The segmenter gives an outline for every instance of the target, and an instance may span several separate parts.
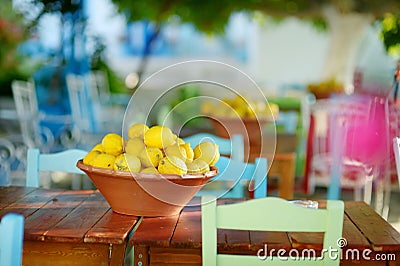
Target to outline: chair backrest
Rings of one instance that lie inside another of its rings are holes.
[[[244,145],[243,136],[238,134],[233,135],[231,139],[222,138],[218,136],[208,133],[199,133],[184,138],[184,141],[189,143],[193,148],[200,143],[206,141],[210,141],[217,144],[219,148],[220,153],[224,155],[229,155],[234,160],[242,162],[244,161]]]
[[[35,87],[33,82],[29,81],[14,80],[12,83],[12,89],[14,101],[18,117],[22,135],[22,137],[26,146],[31,148],[36,147],[43,144],[43,140],[50,145],[54,142],[54,138],[50,130],[47,127],[39,128],[39,112],[37,99]]]
[[[397,173],[397,177],[399,185],[399,189],[400,187],[400,137],[394,137],[393,140],[393,148],[395,157],[395,161]]]
[[[30,117],[34,115],[38,115],[39,110],[38,109],[38,105],[34,83],[30,81],[14,80],[12,83],[12,88],[14,99],[15,104],[18,116],[23,117]]]
[[[70,173],[80,174],[84,174],[80,169],[76,167],[77,161],[84,158],[87,153],[86,151],[77,149],[71,149],[56,153],[48,154],[41,154],[38,149],[28,149],[27,157],[26,182],[26,186],[33,187],[39,187],[39,179],[40,171],[56,171]]]
[[[0,265],[15,266],[20,266],[22,261],[22,253],[24,230],[24,217],[20,214],[12,213],[8,213],[2,217],[0,224],[0,236],[1,234],[0,243]]]
[[[319,177],[314,180],[321,184],[317,179],[329,184],[328,199],[337,199],[340,195],[340,185],[346,184],[354,188],[365,181],[367,176],[377,178],[376,173],[380,172],[380,178],[385,175],[386,164],[390,162],[389,128],[388,105],[386,100],[364,95],[347,95],[318,101],[311,107],[311,116],[308,140],[305,180],[309,180],[316,173]],[[369,203],[370,193],[364,193],[364,200]]]
[[[13,163],[16,156],[15,152],[15,148],[12,142],[6,138],[4,138],[0,137],[0,186],[5,186],[9,185],[10,181],[9,173],[10,169],[10,165]]]
[[[202,259],[203,265],[211,266],[216,265],[331,265],[339,265],[340,261],[340,248],[336,242],[341,238],[342,233],[344,210],[344,205],[342,201],[328,200],[326,209],[312,209],[299,206],[280,198],[271,197],[249,200],[235,204],[221,205],[216,205],[216,198],[211,196],[204,196],[202,199]],[[337,252],[333,253],[336,259],[332,261],[331,255],[327,253],[320,259],[303,259],[292,260],[289,256],[285,262],[279,257],[266,256],[261,259],[257,256],[229,254],[217,254],[217,229],[223,229],[265,231],[296,232],[324,232],[323,245],[323,249],[330,250],[337,248]]]
[[[108,81],[107,74],[105,71],[101,70],[94,70],[89,73],[90,77],[90,81],[92,96],[93,100],[98,102],[101,103],[107,103],[110,99],[111,95]]]
[[[267,160],[264,158],[256,158],[254,163],[242,162],[237,161],[224,156],[221,156],[215,165],[219,169],[219,174],[211,180],[211,182],[216,180],[221,181],[233,181],[231,189],[228,187],[229,190],[218,192],[219,196],[234,198],[242,198],[246,196],[244,193],[243,187],[241,185],[241,181],[246,180],[251,181],[247,189],[250,193],[254,191],[254,198],[259,198],[267,196]]]
[[[88,87],[87,83],[89,83],[88,76],[82,75],[68,74],[66,77],[66,81],[69,98],[72,117],[74,124],[78,127],[80,131],[87,132],[91,132],[95,131],[94,120],[94,115],[91,110],[92,110],[91,106],[92,102],[86,88]]]

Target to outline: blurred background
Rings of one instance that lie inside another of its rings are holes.
[[[160,70],[173,64],[190,60],[211,60],[228,64],[247,74],[258,86],[273,107],[277,137],[276,152],[296,154],[296,165],[294,175],[300,184],[304,176],[304,170],[310,101],[329,97],[334,94],[348,94],[359,93],[394,98],[394,78],[400,51],[400,4],[397,0],[385,1],[349,0],[249,0],[193,1],[161,0],[138,1],[126,0],[12,0],[3,0],[0,6],[0,132],[1,162],[0,176],[4,185],[15,181],[12,174],[25,169],[27,148],[37,147],[46,152],[57,151],[73,147],[88,149],[106,132],[120,132],[125,109],[132,95],[145,79]],[[165,98],[149,120],[149,124],[157,124],[169,110],[182,101],[202,94],[202,84],[180,85]],[[182,69],[179,75],[193,77],[199,73],[231,82],[250,99],[259,93],[245,86],[241,77],[220,69],[200,65]],[[143,85],[144,101],[162,93],[166,83],[175,80],[173,75],[170,79]],[[19,87],[25,86],[13,81],[24,81],[34,87],[34,104],[17,100]],[[186,133],[213,130],[212,125],[203,120],[192,123]],[[74,93],[80,89],[78,78],[82,78],[80,96],[83,102],[74,101]],[[201,106],[194,106],[194,112],[200,113]],[[173,119],[185,119],[177,116]]]

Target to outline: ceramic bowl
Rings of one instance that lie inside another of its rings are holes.
[[[203,174],[170,175],[152,174],[136,173],[126,172],[94,167],[83,164],[82,160],[77,161],[77,167],[87,174],[114,211],[121,214],[140,216],[168,216],[178,214],[182,209],[202,187],[208,180],[218,174],[218,169],[214,167],[208,172]]]

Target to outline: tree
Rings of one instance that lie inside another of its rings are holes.
[[[26,65],[26,61],[18,50],[18,45],[22,42],[27,39],[28,35],[27,28],[23,21],[23,17],[18,13],[12,12],[12,5],[11,1],[4,1],[0,6],[0,70],[0,94],[11,95],[11,82],[15,79],[26,79],[29,75],[29,70]]]
[[[179,0],[150,0],[146,1],[134,0],[112,0],[120,12],[125,14],[129,21],[135,21],[145,19],[160,23],[167,21],[171,16],[176,15],[184,22],[193,23],[200,31],[218,33],[222,32],[231,14],[237,11],[252,12],[257,11],[276,18],[283,18],[292,16],[311,21],[316,25],[323,25],[330,31],[332,38],[325,71],[322,79],[329,79],[334,78],[340,82],[345,83],[351,82],[355,64],[355,51],[362,37],[364,30],[375,21],[382,19],[386,14],[398,11],[400,6],[400,1],[396,0],[381,1],[377,0],[259,0],[221,0],[217,1],[209,0],[200,1],[190,0],[183,1]],[[399,37],[393,41],[400,43]]]

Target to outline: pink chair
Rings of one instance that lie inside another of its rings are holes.
[[[360,95],[353,95],[349,96],[340,96],[330,99],[317,101],[311,110],[311,117],[308,141],[305,178],[307,191],[312,192],[314,186],[322,185],[328,187],[327,199],[340,199],[341,188],[353,188],[356,201],[361,199],[362,190],[364,190],[364,201],[371,203],[373,184],[375,184],[376,198],[375,209],[384,216],[387,216],[390,196],[390,181],[389,170],[391,158],[389,120],[389,104],[386,99],[377,97]]]

